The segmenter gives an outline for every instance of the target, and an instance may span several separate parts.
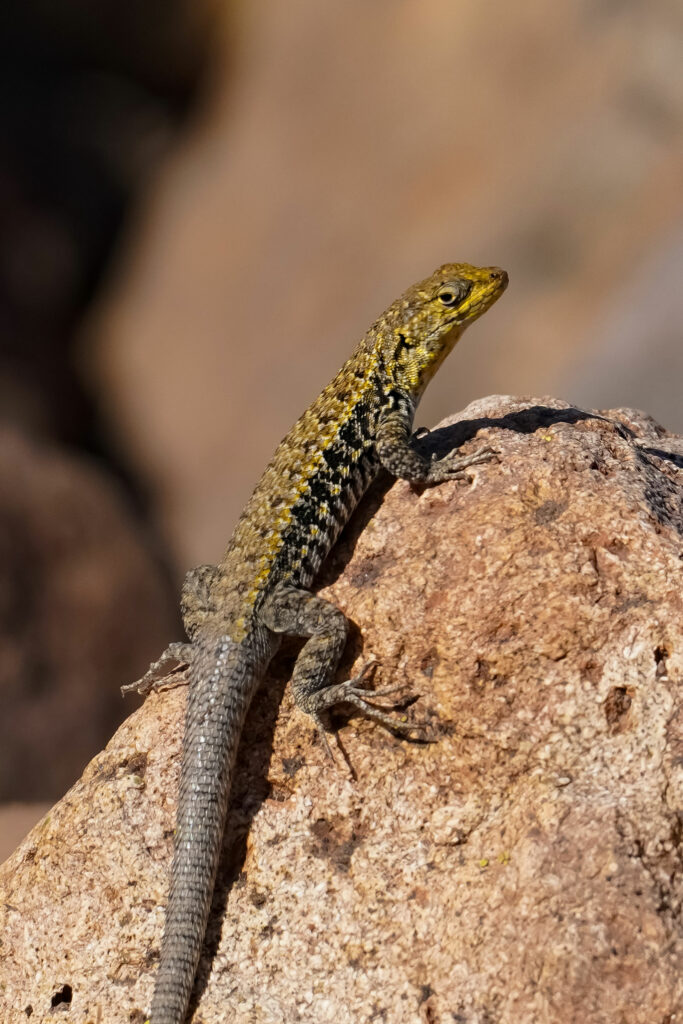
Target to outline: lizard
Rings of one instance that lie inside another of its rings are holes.
[[[466,328],[495,302],[508,285],[507,273],[496,267],[478,268],[466,263],[444,264],[429,277],[410,288],[377,319],[340,370],[280,443],[239,519],[221,563],[200,566],[187,574],[182,590],[181,609],[188,642],[171,644],[140,681],[122,689],[147,693],[162,686],[171,673],[186,668],[189,681],[170,889],[149,1024],[184,1024],[205,936],[214,887],[238,742],[249,705],[284,634],[306,638],[294,666],[291,683],[295,705],[312,718],[329,753],[324,724],[326,713],[337,705],[347,705],[381,725],[407,736],[419,726],[370,701],[390,691],[368,689],[367,666],[350,679],[335,683],[335,673],[347,639],[348,622],[341,611],[309,589],[323,561],[369,485],[382,467],[395,477],[426,484],[469,477],[466,470],[496,457],[488,445],[464,457],[454,450],[440,459],[420,452],[419,432],[413,433],[413,414],[426,386]]]

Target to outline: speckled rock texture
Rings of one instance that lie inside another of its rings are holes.
[[[424,439],[425,446],[493,444],[501,459],[473,470],[473,482],[419,489],[402,482],[371,492],[327,566],[324,590],[357,624],[344,669],[372,653],[379,661],[376,685],[400,684],[418,698],[404,712],[430,721],[434,743],[407,743],[362,720],[339,717],[339,767],[330,766],[310,724],[295,710],[285,686],[295,648],[279,657],[251,712],[242,747],[220,877],[194,1004],[196,1024],[292,1022],[466,1024],[671,1024],[683,1015],[682,853],[683,789],[683,443],[640,414],[620,409],[601,419],[555,400],[491,398],[471,406]],[[153,696],[122,727],[77,784],[17,850],[0,874],[0,1016],[3,1021],[141,1023],[150,1000],[167,893],[184,695],[180,688]]]

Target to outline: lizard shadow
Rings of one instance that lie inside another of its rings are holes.
[[[428,456],[434,455],[439,458],[475,437],[479,430],[493,428],[520,434],[531,434],[541,429],[546,429],[558,423],[574,424],[582,421],[599,420],[613,425],[619,434],[634,440],[635,434],[622,424],[618,422],[591,411],[572,406],[560,409],[547,406],[533,405],[511,412],[499,417],[482,417],[471,420],[462,420],[450,425],[430,431],[421,438],[422,452]]]
[[[642,479],[642,500],[648,511],[660,524],[681,532],[681,488],[670,476],[662,472],[661,461],[679,469],[683,468],[683,453],[658,445],[645,442],[634,430],[619,420],[599,413],[573,406],[559,409],[547,406],[534,405],[497,417],[483,417],[473,420],[464,420],[428,433],[420,439],[423,453],[429,457],[433,455],[439,458],[470,440],[483,428],[511,431],[518,434],[531,434],[559,423],[574,424],[584,421],[594,421],[605,424],[628,445],[631,455],[645,473]]]
[[[483,428],[493,428],[510,431],[520,434],[530,434],[540,429],[546,429],[558,423],[572,424],[592,420],[608,424],[623,439],[633,444],[636,455],[641,457],[651,455],[671,463],[678,468],[683,468],[683,454],[660,447],[635,443],[639,440],[637,433],[620,421],[591,410],[585,410],[575,406],[560,409],[547,406],[533,405],[499,417],[483,417],[472,420],[465,420],[427,432],[421,440],[423,454],[440,457],[471,439]]]

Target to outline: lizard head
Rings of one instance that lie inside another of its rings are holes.
[[[381,361],[389,378],[390,385],[407,391],[417,400],[432,377],[468,325],[484,313],[497,299],[507,287],[508,277],[506,272],[496,267],[478,268],[465,263],[445,264],[428,278],[410,288],[385,314],[375,335]]]

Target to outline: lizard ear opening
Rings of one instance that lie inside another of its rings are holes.
[[[399,333],[397,337],[397,342],[395,350],[395,358],[398,362],[404,354],[410,347],[408,341],[403,333]]]

